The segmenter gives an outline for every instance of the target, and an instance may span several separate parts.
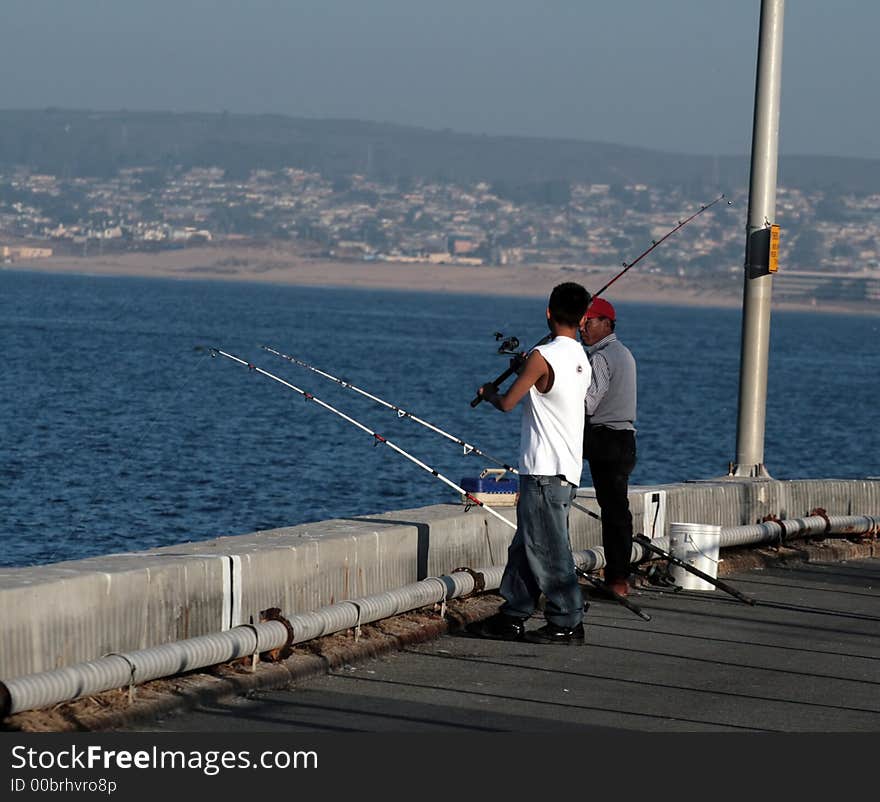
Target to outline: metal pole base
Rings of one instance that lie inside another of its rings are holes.
[[[753,464],[738,464],[730,462],[728,468],[728,477],[747,478],[763,478],[768,479],[772,478],[763,463]]]

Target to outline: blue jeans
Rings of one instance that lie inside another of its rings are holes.
[[[568,530],[568,516],[570,505],[576,494],[576,488],[558,476],[520,475],[517,509],[517,529],[508,551],[508,558],[499,591],[505,600],[500,612],[520,618],[528,618],[534,612],[541,593],[546,597],[545,616],[550,623],[564,627],[572,627],[581,622],[583,617],[583,600],[575,571]]]

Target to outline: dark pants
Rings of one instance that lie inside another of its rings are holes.
[[[605,578],[608,582],[627,579],[630,574],[633,529],[628,497],[628,483],[629,477],[636,464],[635,433],[631,430],[615,430],[600,426],[592,426],[588,424],[585,428],[584,443],[584,457],[588,462],[601,513],[603,547],[606,561]]]

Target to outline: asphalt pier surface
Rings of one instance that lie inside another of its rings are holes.
[[[125,728],[145,732],[199,731],[304,732],[437,732],[456,733],[603,730],[658,732],[872,732],[880,731],[880,558],[837,562],[801,562],[727,575],[723,579],[759,602],[753,607],[717,590],[710,593],[643,588],[630,597],[652,617],[649,623],[611,601],[593,600],[585,619],[587,635],[583,646],[553,646],[483,640],[452,633],[371,659],[340,663],[328,673],[300,681],[286,690],[256,691],[247,697],[205,702],[194,709]],[[537,615],[528,628],[539,627],[544,621]]]

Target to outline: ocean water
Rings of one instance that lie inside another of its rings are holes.
[[[503,415],[488,405],[468,406],[478,386],[505,370],[493,333],[499,330],[529,346],[545,334],[545,300],[272,286],[256,284],[53,275],[0,271],[0,566],[25,566],[237,534],[323,519],[367,514],[458,500],[453,490],[354,426],[266,377],[208,353],[211,346],[237,354],[339,408],[456,482],[492,464],[353,392],[259,349],[266,343],[360,386],[511,463],[516,460],[520,412]],[[856,477],[880,474],[877,398],[880,387],[880,318],[777,311],[773,314],[764,462],[775,478]],[[631,482],[646,484],[722,476],[735,453],[740,333],[740,311],[619,303],[618,334],[635,354],[639,368],[639,462]]]

